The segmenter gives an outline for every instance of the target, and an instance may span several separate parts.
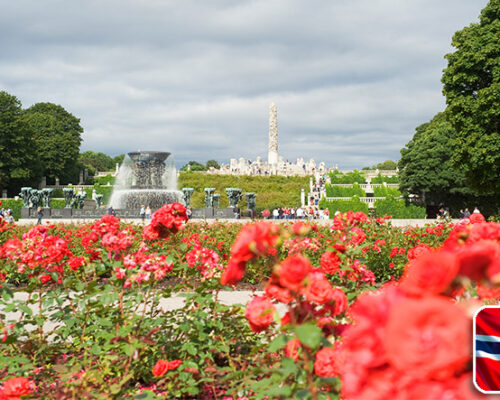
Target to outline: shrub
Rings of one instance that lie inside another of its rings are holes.
[[[376,200],[375,205],[376,212],[378,216],[390,215],[394,218],[407,219],[415,218],[417,219],[421,219],[426,217],[426,209],[423,207],[416,206],[412,204],[406,204],[404,200],[396,199],[392,197],[387,198],[382,200]]]
[[[341,173],[340,171],[336,170],[329,173],[331,180],[331,184],[342,184],[361,183],[365,183],[366,181],[364,177],[360,172],[356,170],[352,172],[345,173]]]
[[[366,193],[360,188],[359,184],[354,183],[351,187],[336,186],[327,184],[326,189],[327,197],[352,197],[354,196],[365,197]]]
[[[387,176],[383,176],[379,173],[377,177],[371,179],[371,183],[375,184],[388,183],[399,183],[399,179],[398,176],[393,176],[389,177]]]
[[[391,196],[396,198],[401,196],[401,192],[396,188],[393,188],[385,186],[381,186],[381,187],[373,187],[374,197],[387,197]]]
[[[12,215],[17,221],[21,216],[21,210],[23,203],[22,199],[16,200],[12,199],[9,199],[5,200],[1,200],[2,204],[0,207],[1,208],[7,209],[11,209],[12,211]]]
[[[352,199],[348,200],[338,200],[328,201],[324,198],[322,198],[319,204],[321,209],[328,208],[331,216],[333,216],[337,210],[343,213],[350,211],[361,211],[368,214],[368,204],[364,203],[357,197],[353,197]]]

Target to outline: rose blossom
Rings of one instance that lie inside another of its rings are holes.
[[[392,365],[405,374],[412,375],[422,378],[431,377],[435,379],[444,379],[452,376],[464,368],[471,355],[471,346],[470,321],[463,309],[446,298],[435,296],[429,296],[418,299],[404,299],[393,306],[388,318],[383,339],[386,354]]]
[[[258,296],[251,300],[247,305],[245,311],[245,315],[249,322],[251,328],[253,332],[257,333],[262,331],[266,329],[274,320],[274,314],[276,310],[274,306],[267,298]]]
[[[336,252],[332,251],[325,251],[321,256],[320,263],[321,267],[325,273],[331,274],[332,275],[339,271],[339,265],[340,265],[342,261]]]
[[[278,268],[279,281],[282,286],[294,291],[297,292],[302,284],[308,273],[312,270],[312,266],[307,258],[303,256],[298,254],[293,255],[288,257],[282,262]]]
[[[11,399],[18,399],[22,396],[28,395],[32,393],[35,389],[35,383],[24,377],[12,377],[3,382],[3,387],[0,391],[0,398]]]
[[[400,286],[405,292],[413,295],[434,294],[439,294],[446,290],[457,274],[459,267],[456,256],[451,253],[443,251],[433,251],[425,254],[407,264],[404,275],[401,280]]]
[[[336,348],[324,347],[316,353],[316,359],[314,363],[314,370],[316,375],[324,377],[335,377],[339,375],[339,369],[336,363],[339,357],[339,353]]]
[[[333,289],[330,283],[322,272],[316,271],[308,274],[306,279],[307,283],[305,288],[303,289],[303,293],[307,300],[321,304],[325,304],[333,300]]]

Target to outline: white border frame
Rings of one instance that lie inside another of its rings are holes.
[[[476,324],[476,318],[479,313],[484,309],[491,308],[500,309],[500,305],[484,305],[479,308],[473,315],[473,334],[472,338],[473,344],[473,374],[472,378],[475,388],[480,392],[487,395],[490,394],[500,394],[500,390],[496,391],[486,391],[480,388],[476,381]]]

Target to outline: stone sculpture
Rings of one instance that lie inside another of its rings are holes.
[[[43,207],[48,208],[52,207],[51,206],[51,201],[54,190],[53,188],[45,188],[40,192],[42,193]]]
[[[29,204],[30,202],[32,208],[37,208],[42,206],[42,194],[40,190],[36,189],[31,189],[30,191]]]
[[[205,195],[205,200],[204,198],[206,208],[213,208],[213,196],[216,189],[214,188],[206,188],[204,189]]]
[[[277,114],[277,108],[275,104],[271,103],[269,110],[269,134],[268,157],[268,164],[274,165],[278,163],[278,137]]]
[[[32,188],[30,187],[22,187],[20,192],[19,195],[22,198],[23,202],[23,207],[28,208],[30,205],[30,192]]]
[[[184,202],[187,209],[190,205],[190,200],[194,192],[194,188],[182,188]]]
[[[229,203],[229,207],[233,208],[237,207],[239,201],[241,200],[242,196],[242,190],[238,188],[226,188],[226,193],[228,197]]]
[[[219,208],[220,194],[214,194],[213,197],[213,208]]]
[[[65,200],[65,208],[72,208],[72,206],[74,195],[74,189],[72,188],[65,188],[63,189],[63,193]]]
[[[95,197],[96,204],[96,208],[101,208],[101,207],[103,203],[103,194],[96,194]]]
[[[256,210],[256,195],[257,194],[249,192],[251,193],[246,193],[246,198],[247,208],[251,210]]]
[[[86,197],[86,193],[84,192],[85,193],[80,193],[75,195],[74,198],[75,202],[74,203],[74,208],[82,209],[84,206],[84,201]]]

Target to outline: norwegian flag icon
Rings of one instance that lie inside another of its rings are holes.
[[[474,315],[474,355],[473,359],[474,377],[474,383],[477,389],[484,393],[500,393],[500,306],[484,306]]]

